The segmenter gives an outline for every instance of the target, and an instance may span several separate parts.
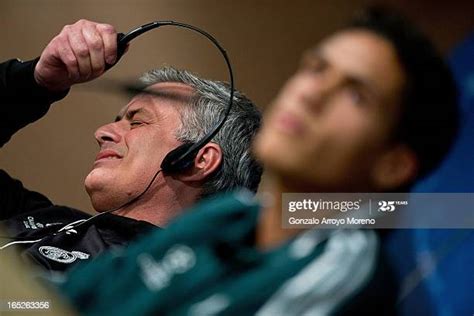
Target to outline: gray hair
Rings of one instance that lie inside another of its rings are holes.
[[[261,114],[251,100],[238,91],[234,90],[233,106],[224,125],[212,140],[221,147],[223,154],[223,160],[220,167],[205,180],[201,197],[205,197],[218,192],[230,191],[240,187],[244,187],[254,192],[257,191],[263,169],[260,164],[256,161],[251,152],[251,143],[261,124]],[[201,139],[214,128],[217,122],[224,116],[230,95],[230,88],[227,83],[203,79],[185,70],[180,70],[170,67],[165,67],[149,71],[140,78],[141,82],[147,86],[163,82],[172,82],[181,83],[192,87],[196,92],[191,104],[180,111],[182,125],[176,132],[176,138],[184,143],[196,142]]]

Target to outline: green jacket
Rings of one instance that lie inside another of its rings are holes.
[[[112,251],[71,271],[66,282],[61,285],[61,292],[69,298],[83,315],[251,315],[257,313],[264,315],[312,314],[317,315],[334,313],[367,283],[374,271],[378,242],[375,234],[371,231],[346,230],[337,232],[326,230],[306,232],[276,249],[269,251],[259,251],[255,246],[255,231],[260,207],[250,193],[243,191],[211,199],[200,204],[170,225],[167,229],[153,233],[125,249]]]

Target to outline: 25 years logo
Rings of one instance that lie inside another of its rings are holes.
[[[395,211],[396,207],[397,204],[397,206],[404,205],[408,205],[408,202],[406,201],[388,201],[382,200],[378,202],[379,209],[378,207],[378,211],[381,212],[391,212]]]
[[[380,201],[378,202],[379,208],[378,210],[382,212],[393,212],[395,209],[395,201]]]

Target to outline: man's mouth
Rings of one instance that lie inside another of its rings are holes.
[[[116,152],[110,149],[108,149],[106,150],[100,151],[95,160],[96,162],[100,160],[102,161],[107,160],[121,159],[123,157]]]
[[[294,136],[302,136],[306,130],[306,127],[303,120],[298,116],[290,112],[281,112],[276,114],[273,122],[275,127],[282,132],[289,135]]]

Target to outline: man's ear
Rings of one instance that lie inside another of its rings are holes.
[[[188,181],[192,182],[197,181],[201,181],[218,169],[222,161],[223,155],[221,147],[217,144],[212,142],[208,142],[204,147],[200,149],[194,160],[194,166],[188,170],[182,173],[177,176],[181,181]]]
[[[372,181],[373,185],[377,191],[387,191],[394,190],[408,184],[415,179],[418,171],[418,160],[416,154],[407,145],[399,144],[387,150],[381,157],[376,160],[374,167],[372,170]]]

